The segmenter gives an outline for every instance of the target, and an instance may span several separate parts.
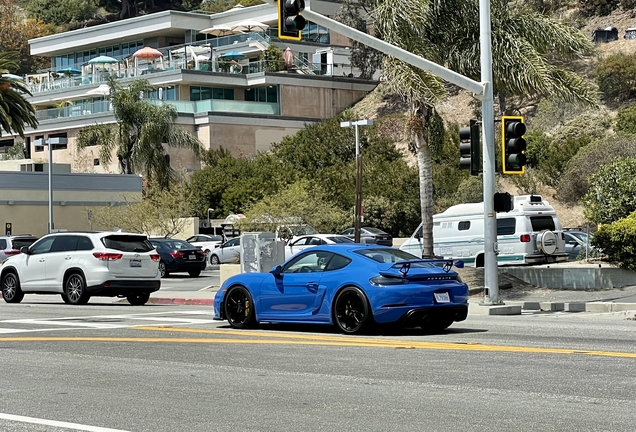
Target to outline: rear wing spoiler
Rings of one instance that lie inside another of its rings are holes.
[[[457,268],[464,268],[464,262],[460,260],[444,259],[420,259],[416,260],[402,261],[398,263],[394,263],[386,267],[381,269],[380,274],[386,277],[393,277],[397,276],[394,272],[390,272],[391,269],[397,269],[402,277],[406,277],[411,269],[411,265],[421,263],[432,264],[436,266],[441,267],[443,271],[447,273],[451,270],[453,266]]]

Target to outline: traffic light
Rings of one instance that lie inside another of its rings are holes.
[[[305,0],[278,0],[278,35],[280,39],[291,40],[295,40],[297,41],[301,39],[301,30],[306,26],[306,20],[300,14],[305,8]]]
[[[525,153],[526,147],[526,142],[523,136],[526,132],[526,128],[523,117],[519,116],[502,116],[502,165],[504,174],[525,174],[526,157]]]
[[[480,129],[476,120],[470,120],[470,127],[461,127],[459,131],[460,143],[459,147],[460,153],[460,160],[459,165],[460,169],[470,169],[471,175],[477,175],[481,172],[480,167]]]

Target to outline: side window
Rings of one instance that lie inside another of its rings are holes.
[[[344,231],[343,235],[352,235],[354,233],[354,229],[346,229],[348,230]]]
[[[229,240],[226,245],[228,247],[235,246],[239,246],[240,244],[240,242],[238,238],[230,240]]]
[[[66,252],[75,251],[77,247],[78,240],[78,236],[69,236],[63,235],[61,236],[56,236],[50,250],[51,253],[56,252]]]
[[[304,237],[306,238],[302,238],[296,241],[292,246],[303,246],[308,244],[307,242],[311,239],[308,237]]]
[[[309,245],[320,245],[322,243],[320,238],[312,237],[309,243]]]
[[[198,241],[198,237],[196,236],[192,236],[190,237],[185,241],[190,242],[194,242]]]
[[[0,250],[5,250],[7,247],[7,241],[4,239],[0,239]]]
[[[283,269],[283,273],[303,273],[320,272],[324,271],[333,254],[328,252],[309,252],[300,255],[294,259]]]
[[[503,219],[497,219],[497,236],[504,235],[510,235],[515,234],[516,226],[516,220],[513,218],[507,218]]]
[[[95,247],[94,246],[90,238],[83,236],[79,236],[76,250],[81,251],[86,251],[91,250]]]
[[[48,237],[38,241],[31,246],[30,251],[31,255],[35,255],[39,254],[48,253],[50,250],[54,240],[55,240],[55,237]]]
[[[468,230],[470,227],[470,221],[460,221],[458,225],[458,230],[462,231],[463,230]]]
[[[343,268],[347,266],[351,261],[351,259],[337,254],[333,254],[333,256],[326,266],[325,271],[329,271],[338,270]]]

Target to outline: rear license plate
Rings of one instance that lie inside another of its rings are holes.
[[[449,293],[445,292],[447,293],[434,293],[436,303],[450,303],[450,298]]]
[[[130,260],[130,267],[142,267],[142,263],[141,260]]]
[[[189,259],[192,260],[196,260],[196,255],[189,255]]]

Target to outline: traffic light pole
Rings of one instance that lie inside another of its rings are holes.
[[[490,0],[480,0],[481,83],[471,79],[458,73],[377,38],[310,10],[310,1],[306,0],[306,7],[301,13],[306,19],[358,42],[424,70],[428,71],[434,75],[473,93],[473,96],[482,101],[483,166],[484,212],[485,232],[484,236],[485,250],[484,263],[485,277],[484,281],[485,291],[484,305],[500,304],[498,292],[496,215],[494,211],[495,171],[494,116],[492,81],[492,65],[490,11]],[[276,7],[276,0],[263,0],[272,5]]]

